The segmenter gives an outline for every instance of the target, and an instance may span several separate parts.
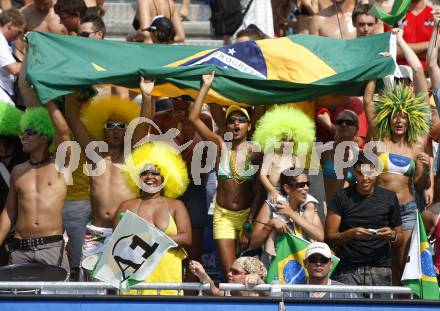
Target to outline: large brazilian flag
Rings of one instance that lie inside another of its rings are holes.
[[[289,233],[287,234],[280,234],[275,245],[276,255],[271,261],[269,265],[266,280],[267,283],[271,283],[276,280],[278,280],[280,284],[304,284],[308,277],[308,273],[304,266],[303,262],[305,257],[306,250],[311,243],[293,234]],[[332,265],[330,269],[329,274],[333,272],[340,260],[337,256],[332,256]]]
[[[34,87],[41,102],[45,103],[62,95],[80,91],[92,85],[113,84],[134,88],[138,86],[140,75],[150,79],[156,79],[156,86],[153,94],[157,96],[176,96],[187,94],[195,97],[200,87],[201,75],[215,70],[216,76],[207,101],[225,105],[234,104],[248,104],[252,105],[297,102],[323,95],[336,93],[350,95],[361,95],[365,82],[372,79],[382,78],[395,72],[395,63],[390,55],[390,33],[359,38],[355,40],[343,40],[307,35],[298,35],[282,38],[243,42],[215,49],[199,46],[165,45],[155,45],[83,38],[36,32],[28,34],[29,50],[27,56],[27,79]]]

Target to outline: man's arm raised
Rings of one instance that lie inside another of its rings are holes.
[[[70,136],[69,127],[63,115],[55,103],[51,101],[51,102],[47,103],[45,107],[48,111],[55,129],[55,142],[57,148],[62,142],[70,140]]]
[[[140,117],[146,118],[152,120],[153,120],[153,105],[154,97],[150,96],[154,88],[154,82],[152,81],[146,80],[141,76],[140,87],[142,98],[142,104],[140,113]],[[144,137],[149,134],[150,128],[150,124],[145,122],[141,122],[137,124],[137,125],[134,131],[132,139],[132,146],[139,142]]]
[[[83,124],[80,119],[80,112],[82,104],[78,99],[79,94],[70,94],[66,96],[66,117],[68,124],[69,124],[75,138],[78,142],[84,151],[87,146],[93,139]]]

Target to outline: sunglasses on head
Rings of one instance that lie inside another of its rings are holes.
[[[335,121],[336,125],[343,125],[344,123],[348,126],[355,126],[356,124],[356,122],[352,120],[348,119],[338,119]]]
[[[308,181],[304,182],[296,182],[298,183],[294,184],[295,188],[304,188],[306,186],[310,187],[310,182]]]
[[[86,38],[90,37],[90,35],[99,32],[97,31],[90,32],[84,31],[79,33],[78,32],[78,36],[84,37]]]
[[[35,129],[29,128],[27,130],[26,128],[23,132],[23,135],[31,136],[35,135],[39,134],[38,133]]]
[[[230,271],[232,275],[245,275],[246,273],[247,272],[237,270],[232,268],[231,267]]]
[[[156,168],[150,168],[145,170],[140,173],[140,176],[146,176],[150,174],[153,176],[160,176],[160,170]]]
[[[234,124],[237,120],[240,123],[245,123],[249,122],[248,118],[245,116],[232,116],[228,117],[226,121],[227,121],[227,124]]]
[[[123,122],[107,122],[106,124],[105,122],[104,128],[107,129],[124,129],[126,128],[126,124]]]
[[[310,256],[308,259],[309,262],[315,264],[319,262],[322,264],[326,264],[329,263],[330,259],[331,258],[327,258],[322,256]]]

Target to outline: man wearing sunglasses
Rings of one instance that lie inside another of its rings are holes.
[[[332,254],[328,244],[321,242],[314,242],[309,245],[306,251],[304,259],[304,266],[308,274],[307,285],[343,285],[345,284],[329,279],[330,268],[332,267]],[[292,292],[285,296],[289,296],[295,298],[309,298],[338,299],[357,298],[357,295],[353,293],[325,292]]]
[[[66,115],[74,136],[80,145],[82,150],[86,152],[90,166],[89,171],[90,197],[92,217],[86,228],[86,234],[82,250],[83,256],[82,267],[91,270],[103,249],[104,241],[113,232],[113,219],[120,204],[124,201],[135,198],[137,194],[132,192],[127,184],[122,170],[125,164],[124,151],[124,140],[128,124],[134,119],[140,116],[140,108],[135,102],[114,96],[98,96],[85,105],[83,99],[77,94],[67,95]],[[143,126],[139,125],[134,132],[131,146],[135,145],[149,130]],[[143,96],[142,116],[149,117],[151,112],[151,96]],[[154,85],[152,82],[141,81],[141,89],[144,95],[146,87],[150,93]],[[96,142],[104,143],[106,147],[87,149],[90,143]]]
[[[402,229],[402,223],[400,215],[400,206],[395,193],[375,185],[376,175],[375,165],[361,152],[354,166],[354,174],[356,178],[356,184],[346,188],[338,190],[333,196],[328,208],[326,222],[326,239],[329,244],[336,249],[336,254],[341,260],[335,271],[335,279],[345,284],[354,285],[391,286],[391,261],[390,248],[395,248],[401,246],[403,240]]]
[[[53,144],[56,148],[62,143],[70,140],[68,126],[63,116],[54,103],[49,102],[46,107],[28,108],[20,120],[21,130],[21,139],[24,152],[29,153],[29,160],[14,167],[10,179],[10,187],[4,210],[0,217],[0,245],[10,230],[15,224],[15,231],[14,238],[6,244],[10,254],[9,264],[39,263],[60,266],[69,272],[67,257],[64,248],[62,212],[67,186],[63,173],[59,172],[55,157],[49,151],[49,146]],[[66,159],[70,158],[70,153],[68,149]]]
[[[78,29],[78,36],[94,39],[103,40],[106,32],[106,28],[102,17],[98,15],[87,14],[83,17],[81,17],[81,23]]]

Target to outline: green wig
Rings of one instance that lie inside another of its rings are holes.
[[[164,142],[157,141],[147,143],[135,149],[125,160],[125,175],[130,189],[135,193],[139,193],[140,178],[140,174],[148,163],[155,166],[160,170],[162,178],[164,179],[164,196],[170,198],[176,198],[181,196],[185,191],[189,183],[189,179],[186,164],[179,153],[170,145]]]
[[[401,84],[398,84],[394,90],[389,89],[385,89],[379,97],[375,104],[376,115],[375,122],[381,139],[391,139],[392,135],[390,120],[391,116],[398,111],[401,111],[407,115],[408,119],[407,141],[411,144],[416,142],[421,137],[429,133],[431,124],[430,119],[430,107],[424,102],[425,94],[419,94],[418,96],[414,96],[412,89]]]
[[[124,121],[127,125],[134,119],[140,116],[140,107],[133,101],[116,96],[104,95],[106,96],[100,96],[94,97],[90,103],[81,109],[81,119],[83,123],[92,137],[99,140],[102,140],[104,136],[104,127],[105,123],[112,119],[116,121]]]
[[[273,147],[276,142],[281,142],[283,136],[286,136],[294,142],[292,153],[296,155],[298,151],[299,143],[307,144],[307,150],[310,150],[315,139],[315,123],[304,113],[300,109],[282,105],[284,106],[277,106],[273,109],[265,113],[257,122],[255,131],[253,135],[253,141],[255,141],[263,151]]]
[[[15,107],[9,104],[4,102],[0,102],[0,136],[10,136],[15,137],[21,134],[20,122],[23,112]]]
[[[55,130],[48,112],[45,108],[41,107],[35,107],[37,108],[31,107],[33,108],[27,108],[21,119],[20,125],[21,127],[21,132],[29,128],[31,128],[37,131],[39,135],[47,136],[51,144],[54,139],[55,134]]]

